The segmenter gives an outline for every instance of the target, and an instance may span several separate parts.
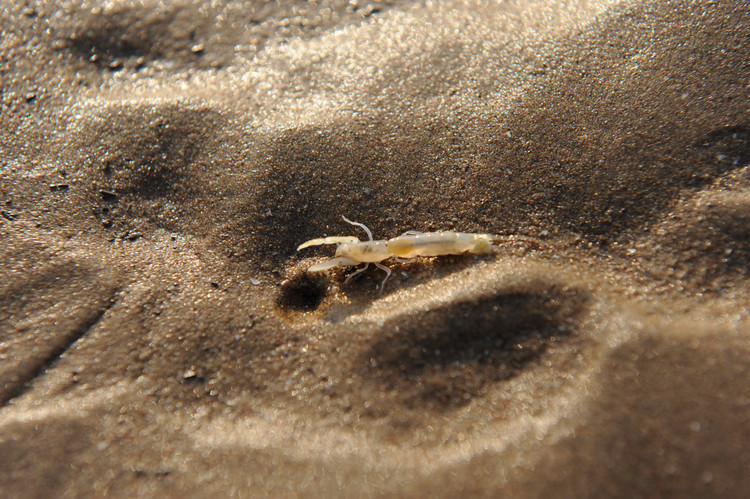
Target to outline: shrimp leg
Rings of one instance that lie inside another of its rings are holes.
[[[364,266],[358,269],[354,272],[352,274],[348,275],[345,281],[345,283],[347,283],[352,279],[358,275],[366,271],[369,267],[369,263],[366,263]]]
[[[380,292],[379,290],[379,294],[383,294],[384,288],[386,282],[389,278],[391,276],[392,272],[389,268],[379,263],[374,263],[375,266],[380,269],[386,272],[386,276],[382,282],[379,286]]]

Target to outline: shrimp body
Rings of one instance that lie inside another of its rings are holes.
[[[403,258],[424,257],[461,254],[467,252],[478,254],[485,254],[491,252],[492,244],[492,236],[488,234],[477,234],[446,231],[428,233],[408,234],[392,238],[384,243],[392,256]]]
[[[369,263],[380,262],[390,257],[394,256],[390,251],[387,245],[388,241],[382,240],[373,240],[375,241],[355,242],[351,242],[340,244],[337,249],[335,256],[350,258],[362,263]]]
[[[467,252],[478,254],[491,253],[494,236],[487,234],[477,234],[446,231],[425,233],[409,232],[397,237],[386,240],[373,240],[370,230],[363,224],[350,221],[345,217],[341,217],[348,223],[359,226],[364,229],[369,237],[369,241],[361,241],[353,236],[334,236],[309,240],[298,247],[297,251],[312,246],[328,244],[338,244],[334,259],[307,268],[309,272],[320,271],[336,267],[353,266],[364,262],[365,266],[348,277],[350,278],[366,270],[373,262],[377,267],[386,272],[386,276],[380,286],[382,290],[391,273],[389,268],[379,263],[389,258],[403,258],[426,257],[446,255],[455,255]]]

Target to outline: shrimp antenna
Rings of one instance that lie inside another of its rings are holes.
[[[373,241],[373,237],[371,232],[367,226],[361,223],[355,222],[350,220],[344,216],[342,214],[342,219],[348,223],[353,225],[358,226],[365,230],[368,236],[370,241]]]

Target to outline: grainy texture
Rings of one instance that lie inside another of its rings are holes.
[[[165,496],[486,497],[742,497],[750,488],[750,162],[750,13],[745,2],[608,0],[472,2],[338,1],[218,2],[24,2],[0,1],[0,495],[7,497]],[[307,276],[304,269],[331,256],[331,247],[294,251],[310,237],[358,234],[340,215],[368,224],[378,239],[410,231],[450,230],[511,235],[489,256],[465,255],[398,263],[382,297],[376,291],[382,272],[368,272],[347,283],[345,269]]]

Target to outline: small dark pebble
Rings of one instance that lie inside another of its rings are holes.
[[[162,477],[170,475],[171,471],[166,470],[162,470],[150,471],[139,469],[135,469],[134,472],[137,477],[154,476],[158,477]]]
[[[101,196],[104,201],[112,202],[117,201],[118,197],[117,193],[109,190],[101,189],[100,192]]]
[[[372,6],[368,6],[363,9],[362,8],[361,14],[366,18],[372,15],[379,13],[382,9],[378,7]]]

